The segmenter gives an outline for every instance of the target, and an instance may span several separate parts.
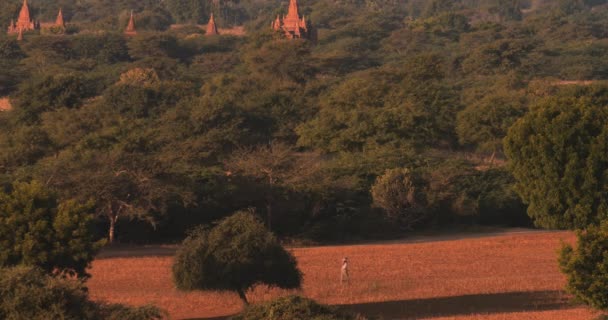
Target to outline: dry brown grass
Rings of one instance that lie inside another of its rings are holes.
[[[569,304],[567,296],[561,292],[566,280],[558,269],[556,259],[561,240],[571,243],[575,240],[570,232],[549,232],[544,233],[518,234],[434,242],[323,247],[292,249],[305,276],[302,294],[326,304],[345,305],[352,310],[384,315],[385,319],[404,318],[462,319],[590,319],[593,313],[585,308]],[[173,318],[213,317],[237,313],[242,307],[236,294],[207,292],[201,293],[181,293],[174,289],[171,280],[171,256],[163,257],[113,258],[96,260],[91,271],[93,276],[89,283],[92,296],[96,299],[139,305],[151,302],[168,310]],[[339,281],[340,260],[344,256],[349,256],[352,281],[350,285],[340,286]],[[272,298],[285,292],[264,288],[258,288],[249,294],[253,303]]]

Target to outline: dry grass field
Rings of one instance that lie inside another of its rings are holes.
[[[325,304],[338,305],[367,315],[380,315],[387,319],[514,319],[589,320],[595,315],[592,311],[571,303],[563,290],[565,279],[558,269],[556,259],[562,241],[574,243],[574,235],[568,232],[532,232],[457,239],[380,244],[303,248],[292,249],[304,274],[304,285],[300,293]],[[94,299],[138,305],[153,303],[167,310],[173,319],[219,317],[239,312],[241,304],[236,294],[207,292],[201,293],[182,293],[174,289],[171,280],[172,248],[150,248],[124,252],[108,253],[93,263],[89,285]],[[260,287],[247,294],[253,303],[269,299],[286,292]],[[342,287],[339,282],[340,259],[347,255],[350,261],[351,283]]]

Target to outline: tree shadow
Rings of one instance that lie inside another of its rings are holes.
[[[377,302],[346,305],[334,305],[340,309],[364,315],[370,317],[380,317],[380,319],[412,319],[454,316],[476,314],[508,313],[513,312],[561,310],[579,307],[571,303],[569,295],[562,291],[529,291],[527,292],[514,292],[487,294],[481,294],[408,300]],[[221,317],[199,318],[196,320],[226,320],[229,316]]]
[[[407,300],[366,303],[346,305],[336,305],[341,309],[372,317],[380,317],[386,319],[410,319],[453,316],[475,314],[483,314],[515,312],[556,310],[573,308],[578,306],[571,303],[568,295],[562,291],[530,291],[528,292],[513,292],[489,294],[482,294]]]

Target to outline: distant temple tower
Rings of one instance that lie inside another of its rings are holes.
[[[16,22],[12,21],[8,28],[8,34],[15,33],[19,33],[24,31],[28,31],[37,29],[37,25],[34,22],[30,17],[30,13],[28,5],[26,0],[24,0],[22,7],[20,11],[18,19]]]
[[[314,40],[314,34],[311,27],[304,17],[300,18],[298,5],[297,0],[290,0],[290,2],[287,15],[281,19],[279,16],[272,22],[271,26],[273,30],[278,31],[282,31],[288,39],[292,39],[301,38],[310,39]]]
[[[207,25],[206,32],[205,36],[219,35],[219,33],[215,22],[213,13],[211,13],[210,19]]]
[[[135,24],[134,19],[133,10],[131,10],[130,18],[126,30],[125,28],[124,34],[130,36],[138,34],[135,28]]]
[[[62,12],[62,10],[60,7],[56,20],[55,25],[56,27],[65,28],[65,23]]]

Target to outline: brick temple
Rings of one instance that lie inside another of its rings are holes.
[[[29,6],[26,0],[24,0],[18,17],[17,21],[12,20],[8,27],[7,32],[9,34],[19,34],[18,38],[21,39],[23,36],[23,32],[34,30],[38,30],[41,28],[41,23],[38,21],[34,21],[31,17]],[[54,27],[65,28],[65,22],[63,16],[62,9],[59,10],[57,17],[54,23],[46,23],[42,25],[43,28],[49,28]]]
[[[278,16],[276,18],[271,25],[273,30],[284,33],[285,37],[289,39],[296,39],[301,38],[314,40],[314,33],[309,23],[307,22],[305,17],[300,17],[297,0],[290,0],[290,2],[287,15],[282,17]]]
[[[19,16],[16,22],[12,20],[8,28],[8,34],[18,33],[26,31],[35,30],[39,28],[39,27],[30,16],[29,7],[26,0],[24,0],[22,7],[20,11]]]

